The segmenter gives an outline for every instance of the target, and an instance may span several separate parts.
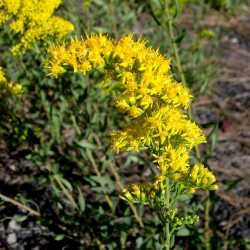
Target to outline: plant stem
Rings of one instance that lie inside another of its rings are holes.
[[[165,248],[166,250],[170,250],[171,239],[170,230],[169,220],[167,220],[165,226]],[[170,179],[166,178],[166,186],[165,203],[167,211],[168,212],[170,208],[170,195],[169,184],[169,180]]]
[[[0,199],[5,200],[3,201],[8,202],[20,208],[20,209],[28,211],[30,213],[35,216],[40,216],[40,213],[23,204],[15,200],[0,193]]]
[[[87,150],[87,154],[89,158],[91,163],[92,163],[93,168],[97,176],[101,176],[101,174],[95,161],[91,152],[92,151]],[[115,208],[112,201],[108,195],[106,194],[104,194],[104,196],[113,214],[115,213]]]
[[[205,205],[205,214],[204,231],[205,247],[206,250],[211,250],[210,243],[210,230],[209,223],[210,223],[209,219],[210,203],[210,195],[209,191],[205,192],[207,193],[207,197]]]
[[[53,178],[57,183],[61,189],[64,194],[67,198],[70,203],[75,210],[78,207],[73,197],[69,191],[65,187],[61,180],[61,179],[58,175],[54,175]]]
[[[169,11],[169,0],[165,0],[165,9],[166,19],[166,23],[168,30],[169,35],[171,42],[172,49],[174,53],[176,64],[177,69],[179,73],[180,79],[181,77],[181,82],[186,86],[187,84],[184,72],[182,66],[179,54],[178,48],[176,43],[176,39],[174,34],[173,21],[172,17]]]

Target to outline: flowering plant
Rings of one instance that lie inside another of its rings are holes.
[[[152,181],[143,183],[137,183],[130,185],[121,192],[121,197],[129,201],[147,204],[157,212],[164,228],[164,238],[166,249],[170,249],[173,242],[173,235],[181,226],[194,223],[198,220],[198,215],[188,215],[184,216],[179,214],[176,205],[179,197],[184,194],[190,195],[198,188],[213,190],[217,188],[215,177],[211,171],[200,163],[191,166],[189,156],[192,149],[205,141],[205,137],[200,128],[189,117],[187,113],[192,97],[190,91],[184,86],[174,80],[170,72],[170,60],[161,55],[158,51],[148,47],[146,42],[142,40],[134,41],[131,35],[126,36],[115,42],[103,35],[92,35],[85,39],[73,40],[66,44],[54,46],[49,49],[49,56],[48,67],[51,75],[56,77],[66,71],[71,69],[84,75],[94,70],[101,71],[103,79],[99,86],[113,96],[114,105],[117,109],[130,117],[130,123],[122,129],[112,132],[112,147],[114,151],[137,151],[146,150],[152,155],[158,175],[152,177]]]
[[[17,34],[20,38],[19,43],[15,45],[12,49],[12,54],[20,54],[24,52],[32,46],[36,42],[41,40],[46,41],[49,37],[62,38],[67,34],[74,29],[73,25],[69,22],[60,17],[53,15],[54,11],[61,4],[61,0],[42,0],[44,1],[36,0],[0,0],[0,25],[9,24],[9,28]]]

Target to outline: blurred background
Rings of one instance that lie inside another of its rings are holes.
[[[111,107],[109,97],[101,95],[93,79],[76,74],[64,74],[62,78],[51,79],[44,67],[46,56],[39,44],[23,56],[13,57],[9,49],[15,42],[15,36],[1,26],[0,31],[0,63],[11,80],[21,83],[24,90],[21,96],[13,96],[7,100],[1,100],[0,109],[0,249],[101,249],[162,249],[159,239],[162,230],[159,219],[149,208],[138,205],[131,205],[119,198],[119,190],[128,183],[145,180],[151,173],[152,163],[146,153],[124,153],[116,155],[109,150],[109,135],[112,130],[119,127],[120,114]],[[85,0],[65,0],[56,13],[74,24],[76,28],[72,35],[79,37],[91,33],[102,32],[115,39],[132,32],[135,38],[143,37],[148,40],[148,44],[170,58],[172,62],[172,71],[176,79],[186,83],[191,89],[194,96],[192,111],[193,117],[205,131],[209,142],[201,147],[200,160],[214,171],[219,183],[219,189],[215,192],[197,192],[192,199],[184,198],[184,209],[194,209],[200,216],[199,224],[181,229],[177,234],[175,249],[238,250],[250,249],[250,103],[250,4],[248,0],[191,0],[169,1],[172,29],[167,24],[165,11],[160,0]]]

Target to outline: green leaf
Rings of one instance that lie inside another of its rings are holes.
[[[59,241],[63,240],[65,236],[63,234],[59,234],[55,236],[55,240],[58,241]]]
[[[178,231],[176,235],[178,236],[185,237],[190,235],[190,231],[185,227],[182,228]]]
[[[143,239],[144,238],[140,237],[136,239],[136,246],[137,250],[138,248],[142,247],[143,243]]]
[[[113,180],[112,180],[110,176],[91,176],[88,178],[84,178],[89,181],[93,187],[92,189],[96,191],[96,192],[105,193],[110,193],[114,191],[115,189],[115,184]]]
[[[76,145],[81,148],[86,149],[94,149],[92,150],[96,149],[96,146],[90,143],[85,140],[81,140],[81,141],[76,142]]]
[[[65,187],[72,192],[73,190],[73,188],[70,182],[67,180],[63,178],[61,178],[61,182],[65,185],[63,186],[67,186]]]
[[[78,188],[78,193],[79,191],[78,199],[79,207],[81,212],[84,212],[86,207],[86,204],[85,199],[79,186]]]
[[[12,218],[17,222],[21,222],[25,221],[28,217],[29,216],[20,215],[16,215]]]

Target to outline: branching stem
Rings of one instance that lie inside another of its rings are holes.
[[[20,209],[28,211],[29,213],[35,216],[40,216],[40,213],[23,204],[15,200],[0,193],[0,199],[1,199],[6,202],[8,202],[20,208]]]

